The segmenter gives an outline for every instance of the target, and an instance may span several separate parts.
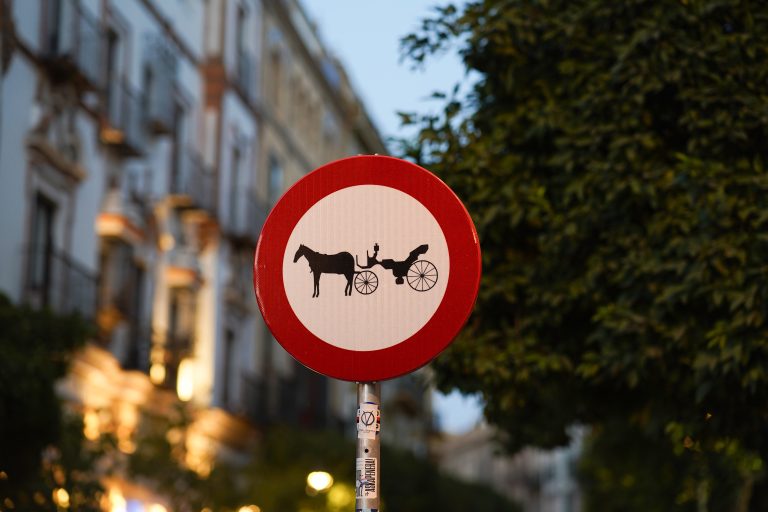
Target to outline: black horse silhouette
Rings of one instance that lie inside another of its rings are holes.
[[[319,253],[302,244],[297,251],[294,258],[294,264],[303,256],[307,259],[314,279],[314,285],[313,298],[319,296],[319,281],[322,273],[341,274],[345,276],[347,280],[347,284],[345,288],[345,296],[352,296],[352,284],[355,273],[355,262],[353,256],[347,252],[342,252],[330,255]]]

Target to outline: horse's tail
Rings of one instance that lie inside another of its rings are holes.
[[[359,256],[355,255],[355,261],[358,267],[364,268],[363,267],[359,262],[358,257]],[[356,270],[356,274],[359,274],[358,270],[357,272]]]

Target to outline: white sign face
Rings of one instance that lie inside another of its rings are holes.
[[[368,351],[388,348],[409,338],[423,327],[435,313],[445,294],[450,271],[448,246],[440,226],[433,216],[421,203],[402,191],[381,185],[359,185],[341,189],[324,197],[307,210],[292,231],[285,249],[282,272],[286,296],[297,318],[314,335],[333,346],[354,351]]]

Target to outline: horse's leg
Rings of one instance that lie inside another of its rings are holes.
[[[347,275],[346,273],[347,284],[345,290],[345,295],[350,296],[352,295],[352,289],[353,283],[352,285],[354,273],[348,273]]]
[[[313,298],[316,297],[317,289],[317,276],[313,269],[312,271],[311,269],[311,273],[313,281],[313,292],[312,296]]]
[[[319,295],[319,282],[321,273],[319,272],[315,272],[313,273],[314,279],[314,292],[313,297],[318,297]]]

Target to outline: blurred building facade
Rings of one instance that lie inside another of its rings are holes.
[[[503,453],[497,430],[483,422],[468,432],[457,435],[447,435],[435,440],[433,454],[441,470],[465,481],[485,484],[520,505],[524,512],[578,512],[582,511],[581,494],[576,477],[576,466],[581,453],[584,430],[575,427],[571,431],[571,443],[566,447],[550,450],[545,450],[529,447],[511,456]]]
[[[236,451],[255,426],[284,423],[310,427],[349,428],[356,404],[354,385],[325,379],[301,367],[273,341],[258,312],[252,290],[252,257],[260,229],[270,208],[285,189],[310,170],[330,160],[363,153],[386,153],[385,146],[337,60],[326,50],[297,0],[4,0],[3,17],[0,131],[0,290],[14,300],[63,312],[78,311],[98,326],[98,337],[77,361],[62,391],[85,411],[86,429],[121,424],[124,448],[128,451],[137,409],[180,400],[193,404],[210,453],[223,444]],[[424,453],[432,419],[428,393],[408,379],[391,386],[391,399],[404,414],[398,419],[403,445]]]

